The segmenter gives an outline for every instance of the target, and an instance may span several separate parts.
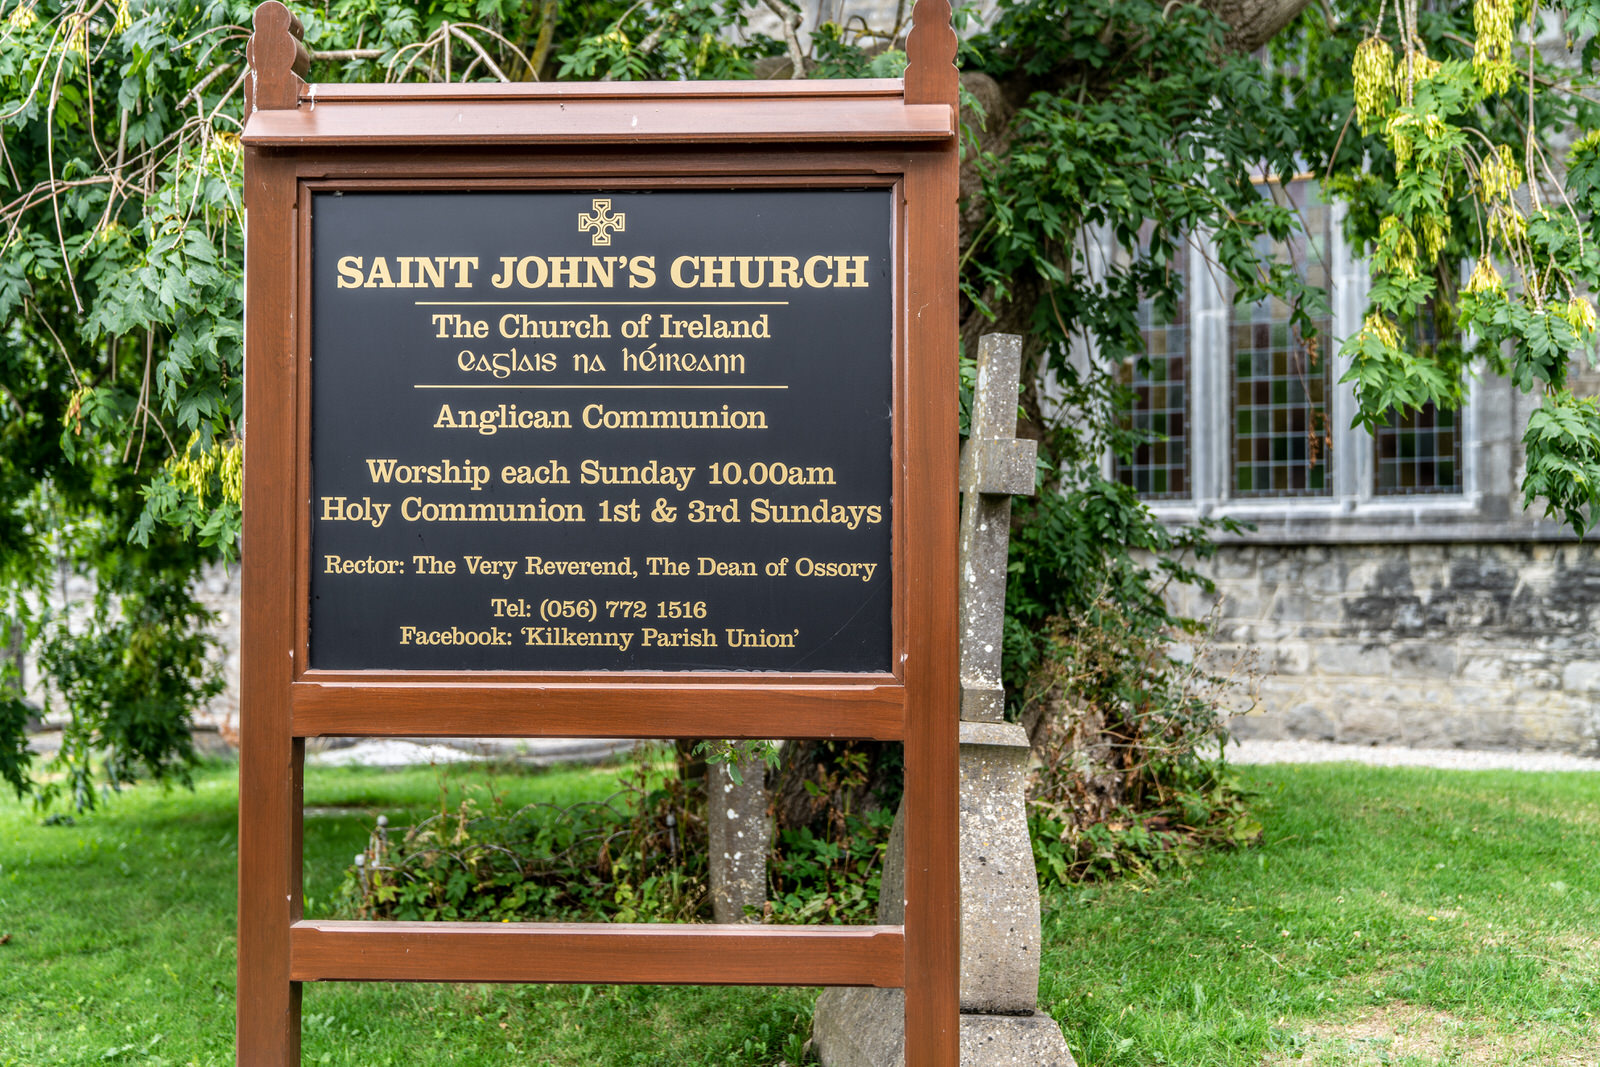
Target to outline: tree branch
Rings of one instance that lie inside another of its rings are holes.
[[[1313,0],[1203,0],[1201,6],[1222,19],[1230,28],[1226,41],[1229,47],[1235,51],[1249,53],[1263,46],[1311,4]]]
[[[803,53],[800,47],[797,31],[803,17],[797,9],[786,7],[782,0],[763,0],[764,4],[779,20],[792,66],[791,81],[806,78]]]

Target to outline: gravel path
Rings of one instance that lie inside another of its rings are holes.
[[[526,739],[454,739],[444,742],[415,739],[366,739],[309,753],[306,761],[313,764],[394,767],[484,760],[517,762],[526,765],[543,766],[561,763],[594,763],[627,752],[633,744],[632,740],[565,738],[530,738]]]
[[[1600,771],[1600,759],[1560,753],[1504,750],[1419,749],[1387,746],[1364,746],[1308,741],[1245,740],[1228,745],[1228,759],[1240,764],[1348,762],[1385,766],[1415,766],[1466,770],[1505,769],[1529,771]]]
[[[1505,769],[1532,771],[1600,771],[1600,759],[1560,753],[1450,749],[1416,749],[1388,746],[1365,746],[1306,741],[1245,740],[1228,745],[1228,758],[1239,764],[1350,762],[1386,766],[1417,766],[1464,770]],[[491,758],[510,758],[532,763],[587,762],[624,752],[629,742],[570,739],[541,739],[519,742],[456,742],[452,745],[395,739],[368,739],[349,747],[327,750],[308,757],[311,762],[327,764],[359,764],[373,766],[397,766]]]
[[[1422,749],[1391,746],[1368,746],[1309,741],[1245,740],[1228,744],[1227,758],[1238,764],[1350,762],[1383,766],[1415,766],[1466,770],[1505,769],[1529,771],[1600,771],[1600,759],[1563,753],[1504,750]],[[632,741],[613,739],[538,739],[473,741],[461,739],[442,742],[419,739],[367,739],[308,753],[308,762],[315,764],[394,767],[482,760],[506,760],[535,765],[597,762],[618,755],[632,747]],[[45,756],[53,755],[60,743],[58,731],[30,735],[30,750]]]

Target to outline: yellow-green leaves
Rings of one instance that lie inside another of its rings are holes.
[[[1403,173],[1409,165],[1414,151],[1414,141],[1411,135],[1411,128],[1417,125],[1413,116],[1406,114],[1396,114],[1389,119],[1384,129],[1391,149],[1395,156],[1395,167],[1397,176]]]
[[[223,501],[237,506],[242,503],[242,443],[235,439],[224,446],[219,466],[219,477]]]
[[[1580,340],[1586,340],[1597,328],[1596,312],[1593,304],[1586,298],[1574,295],[1568,302],[1564,312],[1564,316],[1579,336]]]
[[[1418,278],[1418,250],[1416,238],[1402,220],[1392,215],[1383,219],[1380,225],[1379,243],[1375,253],[1375,267],[1382,273],[1396,273],[1409,280]]]
[[[191,435],[186,445],[169,457],[164,464],[164,472],[170,485],[182,495],[184,505],[192,505],[195,510],[191,523],[199,533],[213,507],[230,513],[229,518],[237,522],[237,510],[242,500],[242,449],[238,439],[204,441],[200,432]],[[208,497],[220,498],[220,505],[208,504]]]
[[[77,54],[87,59],[88,45],[87,44],[89,19],[86,12],[77,12],[66,15],[65,51]]]
[[[202,507],[211,484],[211,477],[217,465],[216,447],[204,448],[198,432],[191,436],[186,446],[166,459],[165,466],[175,483],[195,496]]]
[[[1469,278],[1465,291],[1471,294],[1495,293],[1500,294],[1504,292],[1504,280],[1488,255],[1479,257]]]
[[[1395,66],[1393,54],[1388,44],[1382,38],[1374,36],[1366,39],[1356,49],[1352,66],[1355,99],[1358,116],[1363,132],[1369,132],[1393,107]]]
[[[1429,262],[1436,262],[1442,252],[1451,227],[1451,220],[1448,214],[1440,212],[1429,212],[1420,218],[1418,228],[1421,233],[1423,250]]]
[[[1510,88],[1515,71],[1510,52],[1514,14],[1514,0],[1475,0],[1473,7],[1473,19],[1476,38],[1474,44],[1473,67],[1486,94],[1505,93]]]
[[[1511,245],[1526,236],[1527,221],[1515,204],[1508,202],[1502,202],[1491,206],[1487,221],[1489,233],[1492,238]]]
[[[1383,315],[1369,312],[1364,319],[1359,339],[1361,343],[1372,341],[1391,349],[1399,349],[1401,342],[1398,330],[1392,321]]]
[[[1500,201],[1509,202],[1514,192],[1522,183],[1522,173],[1514,154],[1507,144],[1496,145],[1492,152],[1486,153],[1478,172],[1478,181],[1481,198],[1487,203]]]

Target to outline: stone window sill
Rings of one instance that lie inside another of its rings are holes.
[[[1542,520],[1532,513],[1491,514],[1481,493],[1451,495],[1354,499],[1204,501],[1199,504],[1160,502],[1150,504],[1151,513],[1168,526],[1190,525],[1202,518],[1231,518],[1254,524],[1257,529],[1236,535],[1219,533],[1214,540],[1226,544],[1316,544],[1323,543],[1572,541],[1576,538],[1562,525]]]

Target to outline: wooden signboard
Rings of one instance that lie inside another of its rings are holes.
[[[908,1063],[957,1063],[955,42],[947,2],[918,2],[905,80],[655,84],[308,86],[298,21],[276,0],[256,9],[245,151],[248,223],[238,1062],[298,1064],[300,983],[335,980],[862,985],[905,988]],[[907,834],[905,927],[819,927],[331,922],[301,918],[301,773],[307,736],[874,738],[905,743]]]

